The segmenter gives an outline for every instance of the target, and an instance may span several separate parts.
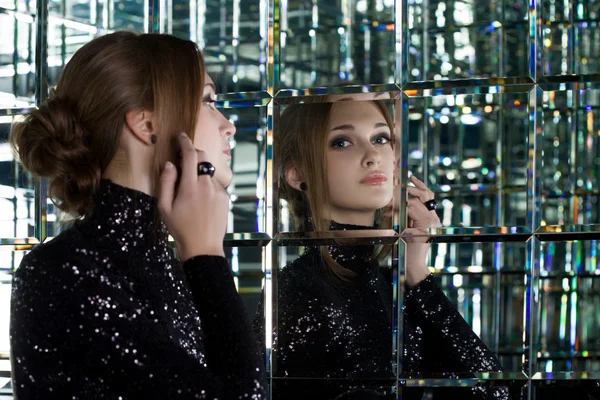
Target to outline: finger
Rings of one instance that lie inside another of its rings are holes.
[[[423,229],[438,228],[442,227],[441,226],[441,222],[436,218],[429,215],[423,216],[419,211],[415,210],[411,210],[409,209],[407,213],[409,217],[409,221],[413,222],[407,227]]]
[[[419,189],[421,189],[427,191],[429,194],[429,198],[432,199],[436,196],[435,195],[434,192],[429,189],[425,183],[424,183],[413,175],[411,177],[411,182]]]
[[[439,219],[436,214],[432,214],[426,207],[426,206],[417,199],[413,198],[408,200],[407,207],[407,214],[413,221],[412,227],[417,228],[427,228],[438,227],[440,223]]]
[[[422,189],[408,186],[407,189],[408,194],[417,198],[423,203],[427,201],[431,200],[434,198],[432,194],[429,190],[425,189]]]
[[[417,199],[413,198],[408,200],[407,205],[407,213],[412,220],[419,221],[430,218],[430,213],[428,209],[424,205],[424,204]]]
[[[185,133],[181,133],[178,138],[179,140],[181,152],[181,165],[182,173],[180,187],[189,187],[198,181],[197,167],[198,169],[198,154],[189,137]]]
[[[168,214],[171,212],[174,199],[175,195],[175,186],[177,178],[177,170],[171,162],[167,162],[160,176],[160,184],[158,204],[160,210],[164,213]]]
[[[410,180],[417,188],[421,189],[428,190],[427,186],[420,180],[413,175],[411,175]]]
[[[419,198],[411,198],[407,200],[407,206],[409,206],[419,210],[419,211],[424,213],[428,215],[430,211]]]

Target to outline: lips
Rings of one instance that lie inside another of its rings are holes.
[[[382,172],[374,172],[364,177],[360,182],[361,184],[372,185],[381,185],[386,183],[388,179],[387,178],[386,174]]]
[[[228,148],[224,150],[223,153],[230,158],[231,158],[230,150],[232,149]]]

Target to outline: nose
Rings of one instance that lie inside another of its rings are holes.
[[[364,167],[369,167],[376,166],[380,165],[382,159],[380,151],[375,147],[371,144],[369,144],[365,151],[363,158],[362,163]]]
[[[221,135],[228,139],[234,136],[236,132],[236,129],[234,125],[222,114],[221,115],[222,119],[222,123],[220,125],[220,129]]]

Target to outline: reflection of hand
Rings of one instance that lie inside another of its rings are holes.
[[[428,210],[424,203],[430,200],[434,199],[434,193],[427,188],[427,186],[413,175],[410,179],[415,186],[407,188],[408,194],[414,197],[407,199],[407,229],[402,233],[405,237],[406,247],[406,282],[409,287],[415,286],[427,277],[430,273],[426,265],[427,256],[430,248],[428,241],[429,237],[428,228],[441,227],[441,222],[435,211]]]
[[[435,211],[428,210],[424,203],[434,199],[434,193],[427,188],[427,186],[413,175],[410,179],[415,186],[416,187],[407,187],[408,194],[414,197],[407,199],[407,213],[408,219],[407,227],[425,230],[441,226],[441,222]]]
[[[182,154],[181,177],[178,187],[176,187],[177,171],[171,162],[167,164],[161,175],[161,180],[159,200],[159,209],[169,231],[175,240],[181,260],[184,261],[197,255],[224,255],[223,240],[226,230],[229,201],[227,194],[221,185],[209,175],[198,175],[198,163],[207,160],[206,154],[196,149],[187,135],[181,134],[179,138]]]

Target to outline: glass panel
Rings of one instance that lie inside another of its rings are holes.
[[[27,14],[5,14],[0,12],[0,55],[0,108],[27,108],[32,106],[35,102],[35,18]]]
[[[408,52],[407,81],[486,78],[509,76],[529,76],[528,55],[529,50],[528,5],[527,1],[493,2],[485,5],[478,2],[468,1],[409,1],[407,17],[408,25]]]
[[[35,208],[34,181],[30,174],[24,173],[20,164],[14,160],[13,154],[8,140],[11,124],[21,117],[0,116],[0,238],[35,238]]]
[[[36,11],[36,0],[0,0],[0,8],[4,8],[8,10],[16,10],[25,13],[35,15]]]
[[[418,270],[414,260],[410,256],[412,243],[407,242],[403,245],[406,256],[404,268],[407,286],[404,290],[403,334],[399,347],[404,349],[402,360],[402,376],[407,378],[403,393],[436,397],[469,398],[476,392],[492,397],[504,398],[510,393],[511,398],[517,398],[527,377],[523,373],[527,345],[526,341],[528,328],[526,323],[527,291],[526,286],[527,266],[523,264],[530,250],[527,243],[467,243],[459,244],[437,243],[432,245],[427,265],[434,274],[432,282],[421,281],[415,288],[411,288],[411,278]],[[476,384],[480,389],[459,388]],[[486,387],[493,382],[497,387]]]
[[[225,2],[219,1],[199,2],[183,2],[173,1],[161,2],[160,7],[166,10],[158,19],[156,27],[159,31],[197,42],[203,50],[207,69],[216,83],[218,93],[249,91],[257,91],[266,89],[267,41],[267,0],[258,2]],[[48,4],[50,13],[48,30],[49,44],[49,68],[50,82],[55,82],[62,66],[66,63],[77,49],[107,29],[144,32],[149,24],[145,2],[121,1],[115,3],[97,2],[52,1]]]
[[[252,317],[256,314],[261,297],[264,278],[263,266],[263,262],[265,255],[265,247],[252,246],[254,247],[225,247],[225,256],[228,260],[234,275],[234,281],[246,310],[248,315]]]
[[[542,36],[544,53],[542,59],[543,75],[561,75],[574,73],[573,69],[571,53],[572,41],[572,35],[570,35],[570,27],[562,24],[554,24],[554,26],[542,28]]]
[[[393,118],[396,91],[359,94],[345,94],[287,99],[275,107],[274,146],[275,169],[279,183],[279,232],[303,232],[300,236],[309,237],[308,232],[330,230],[329,221],[342,222],[354,221],[354,225],[362,225],[365,230],[375,225],[380,229],[392,229],[392,220],[384,215],[392,213],[392,200],[397,175],[394,165],[398,157],[397,150],[399,146],[392,146],[396,130]],[[318,204],[325,196],[329,197],[329,206]],[[347,215],[364,213],[356,219]],[[320,213],[320,219],[316,219],[314,213]],[[305,104],[294,104],[300,100]],[[336,220],[336,216],[346,221]],[[365,213],[363,208],[371,210]]]
[[[565,277],[580,276],[593,276],[600,275],[600,266],[597,262],[597,255],[599,243],[597,239],[588,241],[542,242],[541,252],[539,260],[540,264],[540,276],[559,280]]]
[[[231,168],[233,172],[233,180],[228,189],[232,203],[232,207],[230,215],[228,232],[265,232],[265,221],[266,147],[267,107],[249,107],[224,109],[219,110],[236,126],[236,133],[231,144]]]
[[[600,222],[600,205],[597,192],[597,178],[600,167],[598,161],[600,146],[597,133],[600,129],[600,90],[567,90],[565,91],[552,91],[543,93],[543,134],[538,136],[541,166],[540,174],[541,192],[541,225],[558,225],[591,224]]]
[[[170,32],[179,37],[197,42],[203,50],[205,64],[216,85],[218,93],[258,91],[267,89],[267,26],[268,4],[267,0],[249,1],[222,1],[216,0],[184,2],[175,0],[167,2],[172,11],[165,16],[165,32]]]
[[[600,393],[597,385],[598,373],[587,373],[583,374],[571,373],[562,374],[558,373],[543,374],[545,380],[534,380],[532,385],[532,398],[541,400],[552,399],[575,398],[582,399],[599,397]]]
[[[393,354],[392,347],[393,286],[391,256],[367,262],[373,256],[374,246],[331,246],[325,250],[340,267],[353,272],[346,282],[330,275],[333,267],[322,264],[319,247],[282,246],[277,248],[277,260],[273,266],[274,299],[266,298],[267,304],[273,307],[273,313],[263,326],[261,314],[255,320],[259,338],[265,338],[265,325],[273,328],[273,335],[267,335],[267,349],[271,351],[273,380],[272,399],[305,398],[318,398],[331,399],[358,386],[378,389],[382,393],[390,393],[394,380],[392,369]]]
[[[597,1],[579,0],[566,1],[542,0],[542,47],[543,51],[542,60],[544,75],[587,74],[596,74],[600,72],[600,65],[598,61],[599,51],[595,43],[597,43],[598,35],[597,23],[600,5]]]
[[[88,30],[82,30],[74,28],[67,28],[60,19],[49,17],[47,36],[48,40],[48,75],[47,79],[49,86],[55,86],[66,62],[69,62],[73,55],[77,50],[97,36],[95,28]],[[83,24],[77,27],[82,28]]]
[[[536,384],[535,397],[540,399],[570,397],[579,398],[594,397],[599,393],[597,385],[598,357],[600,346],[600,317],[598,313],[600,298],[598,294],[600,274],[597,270],[596,256],[598,249],[598,240],[589,241],[559,241],[553,242],[537,241],[536,259],[540,277],[536,284],[536,321],[537,328],[534,334],[534,346],[535,364],[533,379]]]
[[[82,1],[68,0],[64,1],[56,0],[48,0],[48,7],[50,19],[56,19],[61,22],[54,22],[58,24],[64,23],[65,27],[77,27],[81,30],[97,31],[97,28],[143,32],[148,24],[146,7],[152,3],[148,2],[130,0],[110,1],[105,0],[97,1],[92,0]]]
[[[280,52],[280,78],[281,88],[306,88],[318,86],[331,86],[340,81],[353,81],[363,84],[372,84],[393,83],[395,79],[395,39],[394,2],[387,0],[381,1],[361,0],[354,2],[288,2],[280,2],[280,34],[279,38]]]
[[[600,33],[597,26],[586,26],[586,24],[580,24],[582,25],[575,28],[575,36],[579,44],[575,49],[575,73],[584,74],[596,74],[600,73],[600,50],[597,45],[600,40]]]
[[[550,277],[541,279],[540,322],[540,328],[537,351],[538,351],[537,371],[541,372],[590,371],[598,371],[600,367],[598,356],[600,352],[600,326],[598,314],[598,308],[600,304],[600,297],[598,293],[600,286],[600,280],[592,277]]]
[[[530,106],[527,93],[515,93],[495,94],[484,94],[405,98],[407,133],[404,139],[406,146],[403,150],[407,159],[407,172],[423,179],[435,193],[439,207],[437,211],[443,227],[489,227],[508,226],[513,228],[504,233],[531,229],[528,212],[531,199],[528,193],[529,134],[531,126],[529,119]]]
[[[432,245],[429,261],[430,270],[434,271],[438,283],[458,311],[473,330],[498,358],[505,372],[520,372],[523,368],[523,357],[525,352],[524,341],[526,334],[525,318],[524,314],[527,300],[526,296],[525,277],[527,273],[527,262],[530,252],[528,244],[524,242],[512,243],[439,243]]]

